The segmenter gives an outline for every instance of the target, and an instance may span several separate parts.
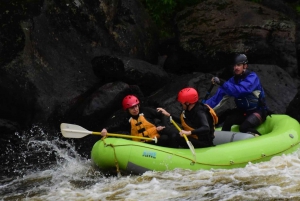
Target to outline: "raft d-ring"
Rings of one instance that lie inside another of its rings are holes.
[[[230,164],[234,164],[234,160],[233,162],[231,159]]]
[[[189,164],[193,166],[194,164],[195,166],[195,161],[193,161]]]
[[[261,157],[266,157],[266,154],[262,153],[264,154],[261,154]]]

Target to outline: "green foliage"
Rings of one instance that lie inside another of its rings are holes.
[[[297,5],[296,8],[297,13],[300,13],[300,5]]]
[[[296,14],[300,14],[300,1],[296,1],[296,2],[289,3],[289,4],[291,7],[292,8],[298,13]]]
[[[147,10],[150,15],[156,24],[160,32],[160,35],[162,38],[171,36],[174,34],[173,31],[173,19],[177,12],[178,12],[189,6],[193,6],[202,1],[203,0],[139,0],[143,3]]]

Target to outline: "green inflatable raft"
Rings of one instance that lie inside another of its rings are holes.
[[[258,127],[258,131],[263,135],[256,137],[250,134],[238,132],[238,126],[234,126],[231,132],[219,131],[215,131],[214,147],[202,148],[195,149],[195,156],[190,149],[170,148],[162,147],[120,138],[112,138],[110,137],[97,141],[94,145],[91,152],[91,159],[98,167],[104,170],[115,168],[119,171],[123,171],[134,174],[141,174],[149,170],[160,171],[172,170],[177,168],[194,170],[207,169],[228,169],[241,167],[245,167],[249,162],[256,163],[269,160],[274,156],[295,152],[299,148],[300,136],[300,127],[298,121],[286,115],[273,115],[265,121],[262,125]]]

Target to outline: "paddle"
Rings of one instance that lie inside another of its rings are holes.
[[[101,135],[101,132],[96,132],[87,130],[80,126],[72,124],[62,123],[61,124],[61,131],[63,136],[67,138],[81,138],[86,136],[90,134],[97,135]],[[131,138],[147,140],[155,141],[156,144],[157,142],[157,138],[155,137],[154,139],[152,138],[143,137],[127,135],[123,134],[117,134],[107,133],[107,136],[118,137],[127,138]]]
[[[192,153],[194,157],[194,161],[196,161],[196,158],[195,151],[194,147],[191,142],[190,142],[185,134],[183,134],[183,138],[184,137],[186,142]],[[170,115],[170,120],[173,125],[179,130],[177,131],[181,131],[181,129],[177,124],[172,118]]]
[[[205,103],[212,90],[215,85],[213,84],[211,84],[209,89],[207,91],[205,96],[202,101],[202,103]]]

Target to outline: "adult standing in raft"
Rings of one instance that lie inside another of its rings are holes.
[[[256,129],[256,127],[263,123],[269,113],[265,100],[265,94],[259,78],[255,72],[252,72],[247,69],[248,65],[248,60],[246,54],[240,54],[235,57],[235,61],[233,69],[234,76],[225,82],[217,77],[212,77],[212,83],[220,86],[216,94],[205,102],[212,107],[212,108],[222,106],[218,105],[225,96],[229,96],[234,97],[236,108],[232,110],[225,120],[221,131],[230,131],[233,124],[239,125],[240,132],[251,133],[256,136],[261,135]]]
[[[181,90],[178,94],[178,98],[177,100],[181,103],[183,110],[180,117],[181,118],[171,117],[175,120],[180,121],[183,128],[178,135],[173,136],[172,143],[178,143],[177,146],[188,148],[187,144],[183,136],[184,133],[195,148],[202,148],[207,147],[214,146],[213,141],[214,137],[215,125],[219,119],[214,112],[209,106],[204,104],[199,101],[198,95],[197,91],[193,88],[189,87],[190,88],[185,88]],[[157,112],[158,111],[162,112],[165,116],[169,117],[172,115],[162,108],[157,108]],[[173,144],[172,147],[177,147]]]
[[[158,141],[156,145],[163,146],[168,146],[170,142],[168,135],[162,134],[162,132],[165,127],[167,119],[164,116],[164,115],[152,108],[144,107],[140,107],[140,101],[136,96],[132,95],[127,95],[122,102],[122,106],[128,115],[127,116],[122,123],[118,126],[112,127],[114,126],[103,128],[101,132],[102,137],[107,135],[108,131],[113,132],[122,130],[131,133],[131,135],[136,136],[153,138],[157,137]],[[153,141],[146,141],[138,139],[133,139],[134,141],[138,141],[153,144]],[[155,120],[160,120],[160,125],[156,126]]]

